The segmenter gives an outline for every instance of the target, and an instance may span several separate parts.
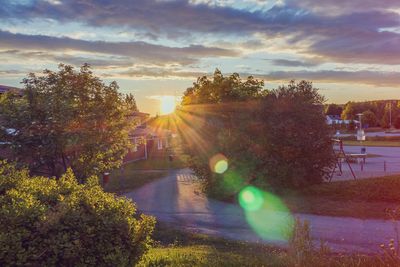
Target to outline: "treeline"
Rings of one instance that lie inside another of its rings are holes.
[[[347,120],[358,120],[358,114],[363,114],[362,118],[362,122],[365,127],[376,127],[389,128],[392,126],[400,129],[400,100],[378,100],[376,101],[372,101],[354,102],[350,101],[343,105],[329,104],[325,106],[325,111],[326,115],[336,115],[341,116],[342,119]]]

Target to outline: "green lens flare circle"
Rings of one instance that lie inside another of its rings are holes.
[[[239,203],[242,208],[247,211],[253,211],[258,210],[262,207],[264,203],[264,199],[263,192],[255,187],[253,186],[247,186],[241,190],[239,194]]]

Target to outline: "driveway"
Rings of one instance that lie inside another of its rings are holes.
[[[159,220],[187,230],[235,240],[266,243],[280,245],[285,245],[285,242],[267,240],[259,237],[247,221],[245,212],[240,206],[208,199],[200,192],[196,176],[188,169],[171,171],[166,177],[144,186],[132,192],[125,194],[125,196],[134,200],[141,212],[155,216]],[[392,221],[376,220],[365,220],[343,217],[335,217],[299,214],[292,215],[302,220],[306,220],[310,222],[312,238],[317,242],[323,239],[334,251],[353,252],[362,252],[367,253],[380,251],[380,246],[396,236]],[[275,217],[274,213],[263,217],[264,221],[259,222],[259,226],[265,222],[265,229]],[[292,214],[279,214],[280,218],[290,218]],[[284,219],[279,221],[278,227],[286,227]]]

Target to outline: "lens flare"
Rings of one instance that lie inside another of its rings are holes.
[[[219,154],[214,155],[209,161],[209,165],[211,170],[216,173],[221,174],[225,172],[228,168],[228,161],[226,157],[222,154],[219,153]]]
[[[263,206],[264,202],[263,192],[255,187],[253,186],[247,186],[240,191],[239,196],[239,203],[242,208],[247,211],[254,211],[259,209]]]
[[[232,170],[229,170],[224,173],[222,180],[223,189],[231,195],[236,195],[246,184],[241,175]]]
[[[241,190],[238,196],[239,204],[244,210],[246,220],[255,233],[260,237],[266,240],[281,241],[287,241],[292,232],[294,220],[290,212],[283,202],[276,196],[270,193],[265,192],[253,186],[247,186]]]

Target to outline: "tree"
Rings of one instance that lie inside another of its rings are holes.
[[[394,121],[394,125],[396,129],[400,129],[400,115],[396,117]]]
[[[60,64],[57,73],[46,69],[40,77],[32,73],[22,81],[25,87],[23,97],[7,94],[0,99],[0,116],[4,129],[13,129],[12,134],[4,130],[1,136],[2,140],[9,142],[17,162],[25,163],[32,172],[46,171],[51,175],[60,176],[70,166],[79,179],[103,172],[119,166],[122,162],[123,157],[130,145],[128,139],[128,130],[130,126],[126,116],[132,109],[136,109],[136,104],[132,95],[125,97],[118,92],[118,86],[116,82],[106,85],[90,71],[90,65],[84,64],[78,72],[71,66]]]
[[[262,126],[258,132],[259,136],[258,143],[264,152],[258,163],[258,168],[263,171],[267,184],[277,187],[299,187],[322,182],[333,162],[333,157],[330,131],[321,110],[324,99],[312,85],[312,83],[307,81],[300,81],[298,84],[292,81],[286,86],[282,86],[277,89],[270,91],[263,103],[262,108],[259,114]]]
[[[367,110],[362,113],[362,123],[364,126],[375,127],[377,124],[377,120],[376,116],[371,110]]]
[[[328,105],[327,106],[325,112],[326,115],[332,115],[341,116],[342,112],[343,112],[343,108],[340,106],[336,104],[330,104]]]
[[[206,188],[210,193],[230,197],[246,184],[254,184],[261,187],[269,188],[298,187],[321,182],[334,161],[329,130],[322,111],[324,99],[313,86],[310,82],[304,81],[297,83],[293,81],[286,86],[266,92],[247,101],[240,102],[234,101],[228,101],[207,105],[184,105],[181,110],[182,121],[187,122],[188,130],[183,131],[183,140],[187,140],[187,151],[191,156],[192,167],[206,182]],[[223,174],[213,173],[208,161],[216,154],[223,154],[229,162],[229,170]],[[195,91],[199,92],[204,90],[199,86]],[[193,132],[192,136],[184,136],[189,132]]]
[[[128,111],[137,112],[138,110],[138,109],[135,98],[133,95],[134,94],[128,93],[130,94],[125,95],[125,99],[124,99],[126,107],[126,108]]]
[[[256,98],[262,96],[263,90],[264,82],[256,79],[252,76],[249,76],[244,82],[240,77],[238,73],[234,73],[228,77],[223,76],[220,70],[216,69],[211,81],[207,76],[199,77],[192,87],[185,89],[182,105],[199,104],[205,104],[238,101],[243,101]]]
[[[144,215],[136,216],[136,207],[130,200],[117,197],[113,194],[104,192],[99,184],[96,177],[90,177],[85,184],[79,184],[70,169],[59,179],[43,177],[30,177],[27,170],[18,170],[13,166],[0,161],[0,266],[134,266],[148,249],[151,241],[150,237],[155,224],[154,218]]]

